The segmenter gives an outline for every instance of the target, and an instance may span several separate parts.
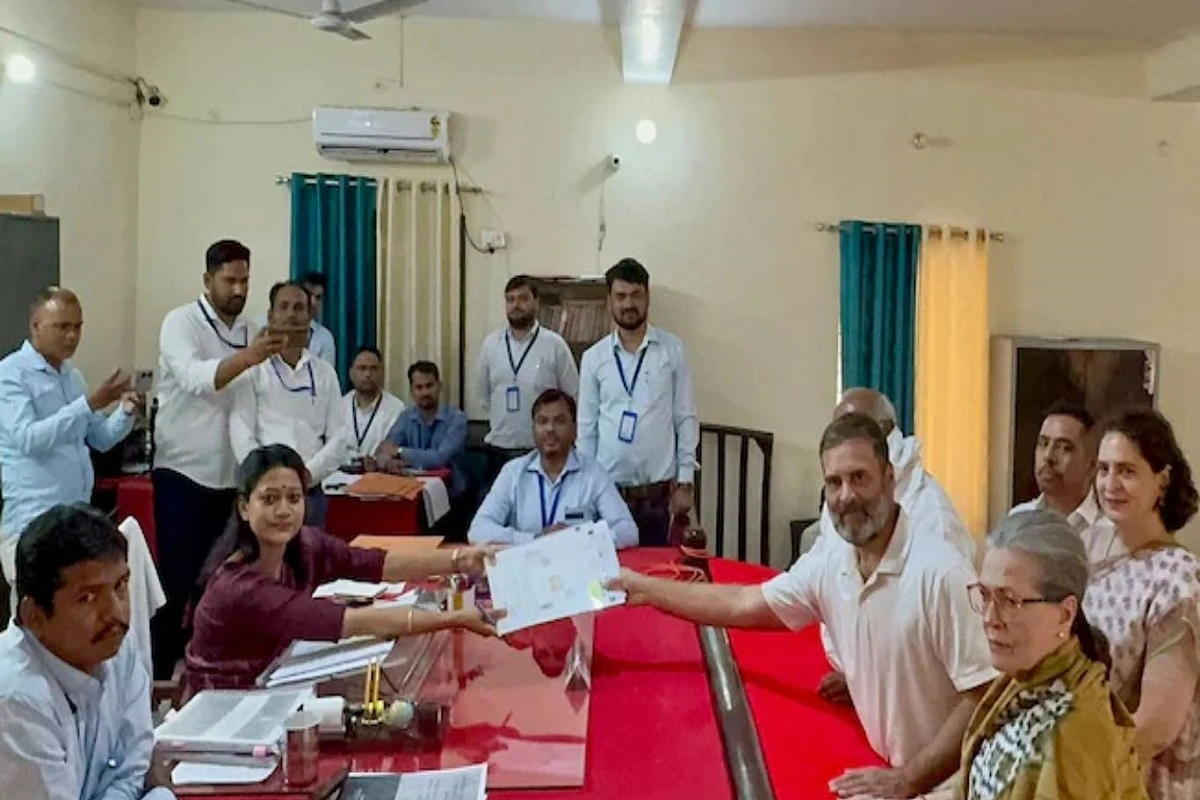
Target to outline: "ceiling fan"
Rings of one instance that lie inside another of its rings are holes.
[[[267,4],[258,0],[226,0],[228,2],[255,9],[274,12],[302,19],[307,19],[313,27],[326,32],[337,34],[353,41],[369,39],[369,35],[359,29],[356,25],[406,10],[425,2],[425,0],[380,0],[347,12],[342,10],[339,0],[322,0],[320,12],[313,16]]]

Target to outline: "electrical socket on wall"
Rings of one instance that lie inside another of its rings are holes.
[[[480,245],[483,249],[490,250],[498,250],[505,249],[507,245],[507,239],[504,231],[500,231],[484,229],[480,234],[481,239]]]

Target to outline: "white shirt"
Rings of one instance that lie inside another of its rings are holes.
[[[1093,567],[1109,558],[1126,554],[1128,550],[1116,532],[1115,526],[1101,511],[1094,490],[1089,490],[1083,502],[1066,518],[1068,523],[1080,536],[1084,544],[1089,564]],[[1049,508],[1043,494],[1033,500],[1013,506],[1009,515],[1025,511],[1038,510],[1045,510]]]
[[[345,435],[350,456],[373,456],[383,442],[405,408],[404,403],[397,397],[384,389],[374,402],[365,408],[357,406],[355,399],[357,393],[353,389],[343,397]]]
[[[692,380],[683,344],[675,335],[650,326],[636,354],[630,354],[621,347],[617,333],[605,337],[588,349],[581,360],[577,450],[595,457],[619,485],[642,485],[675,479],[683,483],[693,483],[699,432]]]
[[[219,392],[214,386],[219,363],[249,344],[258,330],[247,318],[239,316],[232,326],[225,326],[205,296],[174,309],[164,318],[160,331],[157,396],[159,404],[155,427],[155,467],[172,470],[207,488],[233,488],[236,462],[228,436],[232,389],[244,379],[240,376]]]
[[[915,546],[908,519],[902,509],[890,543],[876,571],[864,582],[858,569],[856,549],[844,541],[832,542],[799,558],[790,570],[765,583],[762,588],[767,604],[783,623],[795,630],[820,621],[827,627],[832,645],[845,672],[849,693],[872,748],[896,768],[909,762],[932,741],[960,699],[960,694],[995,679],[981,617],[971,609],[966,588],[977,579],[971,564],[944,542],[928,539]]]
[[[534,446],[531,411],[534,402],[544,390],[557,388],[575,397],[579,390],[579,376],[570,348],[560,335],[535,323],[524,339],[518,340],[510,328],[494,331],[485,338],[480,351],[478,378],[478,388],[489,417],[490,429],[484,440],[489,444],[508,449],[530,448]]]
[[[336,374],[332,366],[304,350],[294,369],[276,355],[246,372],[246,381],[238,382],[229,423],[229,431],[234,453],[240,463],[256,447],[278,443],[290,446],[305,460],[312,486],[316,486],[338,468],[348,455],[342,400]]]

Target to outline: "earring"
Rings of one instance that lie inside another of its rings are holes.
[[[1060,630],[1058,633],[1058,638],[1061,640],[1065,640],[1068,634],[1064,631]]]

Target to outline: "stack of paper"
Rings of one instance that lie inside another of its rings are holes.
[[[313,696],[311,690],[271,691],[210,690],[201,692],[191,699],[185,707],[162,723],[155,732],[158,750],[170,760],[241,766],[273,767],[278,759],[285,721]]]
[[[497,623],[497,632],[503,636],[516,631],[555,620],[616,606],[625,603],[625,593],[605,589],[605,583],[619,575],[619,565],[611,529],[602,521],[565,529],[536,539],[530,543],[498,551],[493,564],[486,567],[493,606],[506,611],[506,616]]]
[[[395,774],[352,773],[347,779],[338,800],[486,800],[487,763],[462,768]]]
[[[300,684],[312,684],[361,672],[373,661],[383,661],[390,654],[394,643],[364,636],[347,639],[335,643],[303,641],[294,642],[258,682],[269,689],[277,687]]]
[[[400,595],[404,593],[406,585],[402,582],[393,584],[383,583],[377,583],[347,579],[338,579],[317,587],[311,595],[315,598],[341,598],[361,600],[372,600],[386,594]]]

